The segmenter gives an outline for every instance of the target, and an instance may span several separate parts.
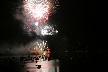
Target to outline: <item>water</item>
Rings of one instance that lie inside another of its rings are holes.
[[[0,67],[1,71],[5,72],[9,71],[7,72],[60,72],[59,69],[59,60],[58,59],[54,60],[50,60],[48,59],[44,61],[43,60],[39,60],[37,61],[29,58],[33,58],[31,55],[30,57],[24,56],[26,57],[22,56],[24,57],[17,56],[13,57],[14,56],[7,56],[9,57],[5,56],[1,56],[3,57],[0,57]],[[25,59],[26,59],[26,61],[22,60]]]
[[[71,53],[67,53],[59,54],[59,52],[57,56],[57,53],[52,54],[52,55],[51,59],[53,59],[49,61],[45,61],[37,62],[38,63],[31,61],[25,62],[21,61],[18,59],[14,60],[16,59],[11,57],[9,58],[0,58],[0,70],[1,70],[0,72],[76,72],[81,71],[85,72],[92,71],[97,71],[95,72],[99,71],[106,72],[108,71],[107,69],[108,65],[107,67],[108,61],[107,63],[108,59],[108,52],[104,52],[106,51],[102,52],[83,52]],[[2,55],[1,57],[3,57]],[[60,60],[57,60],[58,59]]]

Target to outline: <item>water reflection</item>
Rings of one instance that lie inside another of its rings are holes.
[[[49,60],[51,61],[45,60],[47,61],[38,61],[37,63],[34,61],[29,61],[25,63],[24,70],[23,72],[59,72],[59,60]]]

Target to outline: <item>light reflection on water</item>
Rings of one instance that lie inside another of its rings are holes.
[[[38,62],[37,63],[35,62],[30,61],[32,62],[26,62],[24,67],[24,71],[22,72],[59,72],[59,60],[52,60],[48,61],[44,61]]]

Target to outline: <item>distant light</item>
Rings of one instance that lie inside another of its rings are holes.
[[[67,50],[66,52],[68,52]]]
[[[36,22],[35,25],[38,26],[38,22]]]
[[[72,58],[71,57],[71,59],[72,59]]]
[[[57,33],[58,33],[57,29],[56,32]]]
[[[42,51],[42,47],[40,50]]]
[[[10,49],[5,49],[8,50]]]
[[[101,49],[100,51],[102,51]]]

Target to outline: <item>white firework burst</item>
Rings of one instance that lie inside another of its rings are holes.
[[[58,33],[58,31],[54,29],[54,27],[50,25],[46,25],[42,27],[44,28],[41,29],[41,35],[45,36],[46,35],[54,35],[52,34]]]
[[[39,41],[36,42],[36,46],[37,46],[39,50],[43,50],[43,49],[47,48],[47,41],[43,41],[45,40],[39,42]]]

